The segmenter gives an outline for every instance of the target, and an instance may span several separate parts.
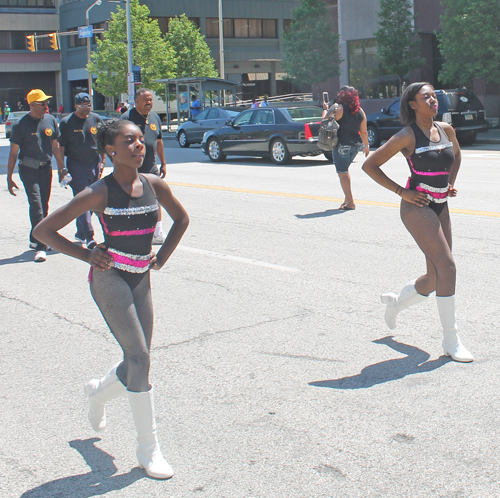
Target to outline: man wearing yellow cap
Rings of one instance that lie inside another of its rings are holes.
[[[54,117],[48,113],[50,96],[46,95],[42,90],[36,89],[28,92],[27,99],[30,112],[13,125],[10,141],[11,143],[8,163],[7,182],[9,193],[16,196],[14,189],[19,189],[12,177],[17,158],[19,161],[19,175],[24,185],[29,204],[29,212],[32,229],[30,233],[30,248],[36,250],[34,262],[42,262],[46,260],[46,253],[48,247],[34,238],[32,233],[34,228],[48,213],[48,204],[51,190],[52,174],[52,156],[55,155],[58,165],[60,182],[67,172],[64,167],[63,159],[60,154],[58,141],[59,131],[57,123]]]

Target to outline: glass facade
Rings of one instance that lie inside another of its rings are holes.
[[[380,66],[377,54],[377,44],[375,39],[365,39],[361,40],[348,41],[349,84],[357,89],[360,93],[361,98],[378,98],[383,99],[396,97],[399,83],[397,76],[391,75]]]
[[[277,19],[224,19],[224,38],[278,38],[277,27]],[[206,18],[206,34],[207,38],[219,38],[219,22],[218,18]]]
[[[50,7],[55,7],[55,0],[0,0],[0,7],[4,6],[11,7],[25,7],[32,8],[43,7],[45,8]]]

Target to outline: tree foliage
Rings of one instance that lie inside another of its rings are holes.
[[[301,5],[292,11],[293,17],[290,27],[284,35],[284,51],[283,66],[289,77],[301,83],[310,83],[317,84],[325,81],[329,78],[340,74],[340,64],[342,60],[339,53],[339,36],[333,32],[332,26],[329,20],[324,0],[301,0]]]
[[[440,0],[445,8],[445,12],[441,19],[442,32],[438,36],[441,53],[445,60],[438,78],[444,83],[455,85],[471,85],[474,78],[484,78],[490,82],[500,83],[500,2],[496,0]]]
[[[157,95],[165,100],[165,84],[155,82],[156,79],[175,77],[176,65],[177,60],[173,49],[168,41],[163,37],[157,21],[149,18],[150,11],[146,5],[140,5],[139,0],[131,0],[131,12],[133,64],[141,67],[141,78],[143,86],[155,91]],[[112,18],[102,40],[97,39],[97,50],[92,53],[90,62],[87,66],[88,71],[97,75],[94,89],[107,96],[115,96],[128,91],[127,74],[126,14],[125,10],[118,6],[116,12],[112,14]]]
[[[380,64],[388,73],[396,75],[401,79],[409,72],[420,67],[425,63],[425,59],[419,56],[420,48],[420,40],[414,28],[414,21],[415,17],[412,11],[413,3],[411,0],[380,0],[380,6],[378,14],[378,29],[375,33],[377,44],[377,52]]]
[[[218,72],[215,67],[215,62],[210,53],[210,49],[199,29],[184,13],[179,17],[174,17],[170,19],[168,32],[166,38],[174,50],[177,60],[177,77],[218,77]]]

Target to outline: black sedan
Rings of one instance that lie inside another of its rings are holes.
[[[224,161],[227,155],[270,157],[274,163],[281,165],[289,163],[292,157],[299,155],[303,156],[324,154],[317,146],[318,135],[321,119],[322,109],[318,107],[292,107],[284,108],[267,107],[247,110],[232,120],[227,122],[226,126],[205,133],[202,143],[202,150],[214,162]]]
[[[177,139],[181,147],[189,147],[189,145],[196,143],[201,143],[205,132],[223,126],[227,121],[232,119],[238,115],[242,109],[236,108],[224,108],[208,108],[204,110],[197,116],[191,120],[180,125],[176,133]]]

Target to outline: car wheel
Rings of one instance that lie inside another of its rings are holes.
[[[457,134],[457,138],[460,144],[463,145],[472,145],[476,140],[477,136],[477,132],[475,131],[466,131],[464,132],[458,132]]]
[[[190,143],[188,141],[186,133],[184,131],[180,131],[178,135],[178,142],[180,146],[184,148],[189,147]]]
[[[333,151],[323,151],[323,155],[331,162],[333,161]]]
[[[367,128],[368,140],[370,148],[375,148],[379,146],[380,144],[380,138],[379,133],[376,127],[370,124]]]
[[[278,138],[273,141],[271,145],[271,157],[274,163],[280,165],[284,165],[290,163],[291,157],[287,147],[283,139]]]
[[[210,138],[207,143],[207,149],[209,158],[214,162],[221,162],[226,159],[226,155],[222,153],[221,147],[219,141],[215,138]]]

